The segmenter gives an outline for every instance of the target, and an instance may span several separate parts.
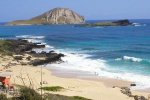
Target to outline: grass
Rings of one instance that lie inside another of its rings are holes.
[[[70,98],[73,98],[71,99],[78,100],[90,100],[92,99],[88,99],[83,97],[78,96],[74,96]]]
[[[99,22],[101,23],[96,23],[93,25],[98,26],[116,26],[116,24],[111,22]]]
[[[48,91],[57,92],[63,90],[65,88],[58,86],[52,86],[50,87],[46,87],[38,88],[46,91]]]
[[[0,94],[0,100],[7,100],[7,99],[6,95],[2,94]]]
[[[45,100],[90,100],[92,99],[83,98],[85,97],[75,96],[67,96],[56,94],[45,94],[44,99]]]
[[[30,19],[32,20],[19,20],[8,23],[8,24],[13,25],[27,25],[30,24],[28,25],[33,24],[44,24],[46,22],[44,21],[39,19],[35,20]]]
[[[0,94],[0,100],[90,100],[92,99],[83,98],[85,97],[75,96],[67,96],[56,94],[47,93],[43,94],[42,98],[41,95],[37,92],[34,90],[27,87],[21,86],[19,85],[16,87],[20,88],[20,93],[19,93],[20,95],[16,97],[8,98],[7,99],[6,95],[2,94]],[[59,89],[63,87],[55,86],[53,87],[48,87],[49,90],[49,88],[53,90],[57,90],[59,87]]]
[[[13,54],[12,53],[11,51],[13,51],[13,46],[11,42],[6,40],[0,40],[0,53],[6,55],[4,54],[9,55]]]
[[[27,100],[41,100],[43,98],[39,95],[41,94],[39,94],[34,90],[26,87],[22,87],[20,90],[20,96],[21,100],[24,100],[22,99]]]

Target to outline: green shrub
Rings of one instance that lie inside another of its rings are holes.
[[[44,94],[44,99],[42,100],[90,100],[92,99],[88,99],[83,97],[77,96],[72,96],[74,97],[70,96],[65,96],[57,94]]]
[[[39,94],[34,90],[26,87],[22,87],[20,90],[20,98],[19,96],[20,100],[42,100],[42,97],[39,95],[41,94]]]
[[[65,88],[58,86],[53,86],[49,87],[46,87],[38,88],[46,91],[51,91],[55,92],[63,90]]]
[[[12,52],[14,48],[11,42],[6,40],[0,40],[0,53],[4,55],[12,55]]]
[[[0,95],[0,100],[8,100],[6,96],[7,95],[1,94]]]
[[[31,88],[23,87],[23,86],[17,86],[20,87],[20,96],[18,97],[9,98],[9,99],[5,98],[6,97],[5,95],[2,95],[2,97],[1,97],[1,95],[0,95],[0,100],[91,100],[91,99],[88,99],[83,97],[80,97],[80,96],[64,96],[64,95],[59,95],[59,94],[50,94],[51,93],[43,94],[43,99],[40,94],[37,93],[35,90],[29,88]],[[60,87],[60,86],[53,86],[53,87],[42,87],[42,89],[46,90],[45,89],[50,91],[60,91],[61,89],[65,89],[63,87]],[[1,98],[4,98],[4,99],[1,99]]]
[[[77,96],[73,96],[73,98],[72,96],[73,100],[90,100],[92,99],[88,99],[83,97]]]

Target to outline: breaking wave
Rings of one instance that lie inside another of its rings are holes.
[[[134,57],[126,56],[121,57],[123,58],[118,58],[114,60],[123,60],[133,62],[142,62],[143,60],[144,59]]]
[[[95,59],[89,58],[92,56],[90,55],[84,54],[80,54],[77,52],[71,50],[71,51],[63,49],[55,49],[55,47],[48,45],[44,40],[44,36],[32,36],[24,35],[22,36],[15,36],[18,38],[22,38],[27,40],[31,42],[35,42],[35,41],[39,43],[39,42],[45,44],[46,46],[46,48],[44,49],[36,49],[35,51],[39,52],[44,51],[48,51],[53,50],[58,53],[62,53],[66,56],[61,59],[65,62],[59,64],[55,63],[47,66],[48,67],[52,66],[55,67],[62,69],[76,70],[88,72],[93,74],[93,75],[105,77],[116,79],[120,79],[130,81],[135,82],[137,86],[132,89],[140,89],[149,88],[150,86],[150,78],[149,76],[141,75],[142,74],[128,73],[123,71],[117,70],[112,69],[110,65],[108,65],[106,60],[100,59]],[[118,58],[115,60],[121,60],[133,62],[140,62],[144,61],[143,59],[134,57],[126,56],[121,57],[123,58]],[[141,79],[143,80],[138,80]]]

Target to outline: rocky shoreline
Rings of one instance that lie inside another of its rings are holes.
[[[43,51],[39,53],[38,53],[32,50],[35,49],[42,49],[46,47],[46,46],[40,43],[33,43],[23,39],[19,39],[15,40],[11,39],[13,40],[0,40],[0,55],[3,57],[7,57],[10,61],[7,60],[6,62],[9,63],[8,67],[7,69],[5,65],[5,69],[3,69],[3,73],[6,68],[6,72],[8,71],[12,71],[14,75],[13,76],[15,80],[19,80],[15,83],[19,84],[23,84],[18,82],[20,82],[20,79],[18,78],[21,72],[21,76],[25,74],[24,71],[27,71],[28,73],[26,77],[27,77],[24,81],[28,81],[28,74],[30,73],[30,77],[32,77],[32,80],[36,79],[37,80],[32,82],[35,84],[37,84],[36,82],[40,82],[39,76],[41,75],[37,69],[40,70],[38,66],[38,65],[42,65],[54,63],[59,63],[63,62],[61,58],[65,56],[64,54],[58,53],[57,53],[54,51],[45,52]],[[97,93],[100,94],[102,87],[104,92],[104,93],[109,91],[106,90],[109,89],[112,91],[117,91],[118,95],[121,95],[121,98],[125,96],[126,96],[129,98],[134,98],[134,100],[148,100],[150,99],[146,99],[144,96],[132,94],[132,91],[127,87],[121,87],[115,86],[112,88],[108,88],[103,85],[99,85],[101,83],[99,83],[90,81],[83,81],[82,79],[81,83],[85,86],[85,84],[89,84],[89,82],[91,82],[91,88],[89,87],[88,86],[89,90],[93,89],[94,92],[96,87],[97,89],[98,87],[100,91],[95,92]],[[43,79],[49,82],[47,83],[52,83],[50,82],[54,81],[52,85],[55,85],[56,83],[56,81],[60,80],[57,84],[59,85],[63,85],[58,83],[61,83],[63,78],[58,78],[58,80],[55,78],[57,77],[50,76],[49,71],[48,71],[45,69],[42,70],[44,71],[43,75],[45,75],[45,79]],[[63,87],[72,87],[72,84],[71,86],[67,86],[71,84],[65,83],[65,82],[69,80],[68,78],[64,81]],[[77,83],[76,79],[74,79],[69,82],[71,82],[73,81],[74,86],[78,85],[82,88],[81,84],[77,84],[76,81]],[[80,96],[84,96],[90,98],[94,95],[88,96],[83,94],[83,95]],[[37,75],[33,75],[33,71],[34,73],[39,75],[37,78]],[[47,77],[51,77],[49,81]],[[33,66],[37,66],[38,67],[33,67]],[[38,84],[37,86],[39,87],[39,83]],[[137,84],[133,84],[131,85],[135,85]],[[79,89],[77,88],[77,90],[81,90]],[[97,84],[98,86],[95,87]],[[3,58],[2,58],[3,60],[5,59]],[[21,69],[25,68],[24,69],[24,70]],[[84,88],[82,91],[84,90],[85,92]],[[75,94],[78,95],[78,93]],[[44,74],[47,73],[46,75]],[[66,90],[67,91],[70,89]],[[18,70],[19,68],[19,72]],[[31,70],[32,68],[32,72]],[[25,77],[24,75],[23,77]],[[96,84],[94,85],[92,84]],[[93,88],[94,86],[95,88]],[[69,92],[71,92],[70,90]],[[32,67],[29,67],[30,66]],[[51,80],[52,79],[54,80]],[[30,83],[29,84],[30,86]]]
[[[26,40],[22,39],[18,39],[16,40],[1,40],[0,43],[0,49],[1,53],[5,55],[9,55],[13,56],[14,59],[19,61],[23,61],[21,60],[25,59],[29,61],[25,63],[23,62],[24,65],[31,65],[35,66],[47,64],[57,62],[62,62],[61,57],[63,57],[66,55],[59,53],[55,53],[55,51],[49,51],[48,53],[43,51],[39,53],[38,53],[32,50],[35,49],[41,49],[46,47],[46,46],[40,43],[35,43],[29,42]]]

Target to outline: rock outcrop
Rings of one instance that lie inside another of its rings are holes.
[[[11,25],[21,25],[36,24],[80,24],[85,22],[84,17],[79,15],[79,14],[67,8],[57,8],[53,9],[39,16],[33,18],[29,20],[20,20],[8,23]]]
[[[92,27],[103,26],[128,26],[133,24],[128,20],[126,19],[124,20],[110,21],[103,22],[89,23],[83,24],[78,26]]]
[[[64,54],[59,53],[55,53],[55,51],[51,51],[47,53],[47,52],[42,51],[41,53],[36,53],[36,52],[32,50],[34,49],[45,48],[45,45],[41,45],[41,43],[35,43],[29,42],[26,40],[19,39],[17,40],[1,40],[0,43],[0,54],[4,55],[8,55],[12,56],[13,55],[14,60],[19,61],[22,65],[26,65],[29,64],[35,66],[47,64],[49,63],[62,62],[61,58],[65,56]],[[26,59],[28,60],[28,64],[27,62],[21,62],[24,60],[24,56],[24,55],[28,55],[29,56],[25,58]],[[35,59],[30,59],[33,57]]]
[[[125,26],[132,25],[132,24],[129,20],[125,19],[126,20],[120,20],[112,22],[113,23],[117,25],[118,26]]]
[[[133,95],[130,89],[131,88],[125,87],[119,87],[121,92],[122,93],[126,95],[131,98],[132,98],[132,100],[149,100],[149,96],[148,95],[148,99],[146,97],[137,95]],[[112,87],[115,88],[116,88],[116,86]]]

